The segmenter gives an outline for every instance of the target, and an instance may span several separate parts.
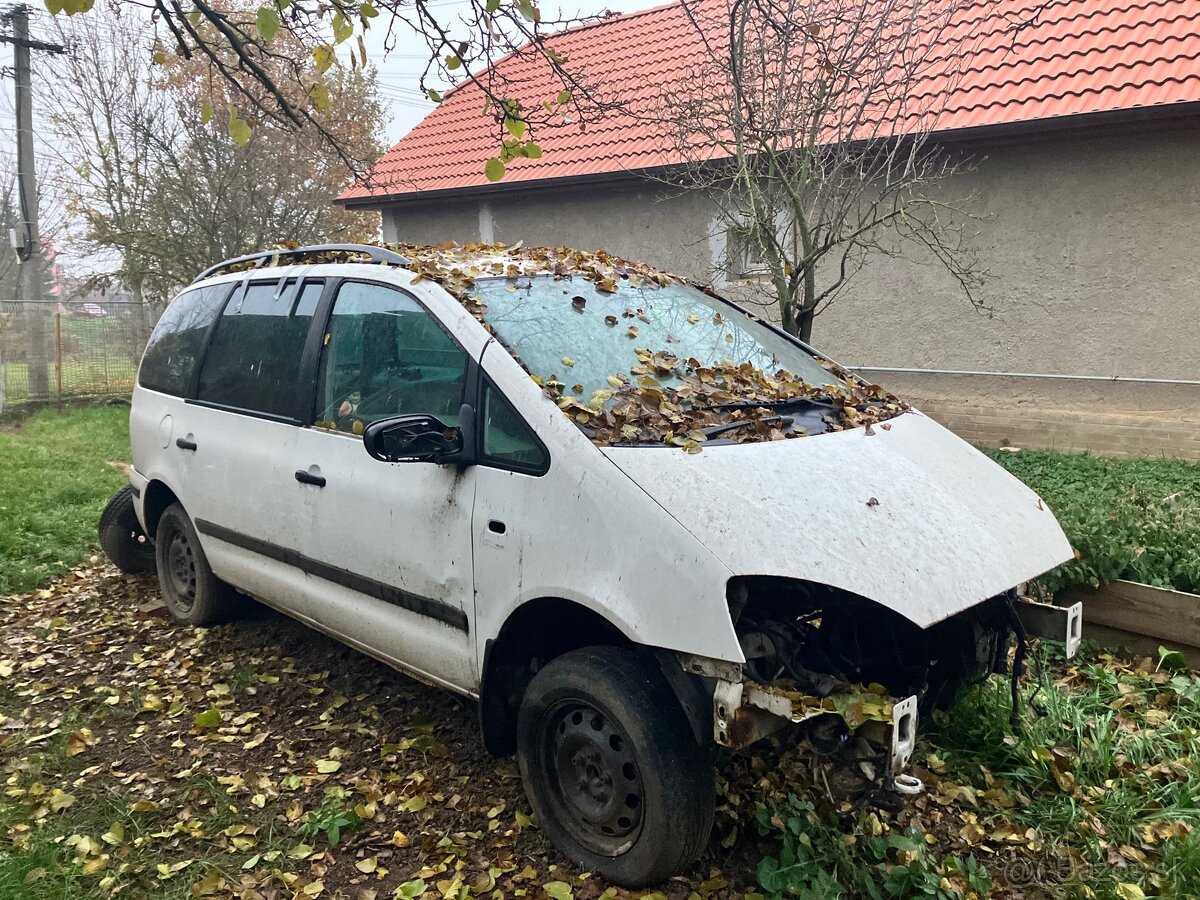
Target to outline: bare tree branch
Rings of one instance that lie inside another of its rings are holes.
[[[664,91],[658,117],[670,124],[673,148],[686,162],[668,181],[707,194],[716,205],[719,223],[757,258],[785,328],[807,340],[814,317],[836,299],[872,254],[897,255],[912,247],[933,259],[954,278],[973,307],[984,307],[977,291],[986,276],[966,239],[971,197],[942,199],[948,179],[969,167],[965,161],[950,158],[930,140],[946,98],[959,79],[979,22],[989,14],[988,0],[878,0],[728,0],[727,4],[682,0],[689,19],[707,49],[700,63],[676,86]]]

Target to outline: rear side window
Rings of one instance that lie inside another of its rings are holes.
[[[179,396],[186,396],[190,390],[198,356],[202,350],[207,333],[229,289],[229,285],[215,285],[185,292],[176,298],[167,308],[160,319],[147,345],[139,371],[139,383],[145,388]]]
[[[201,372],[197,399],[219,405],[293,418],[297,409],[297,382],[301,359],[310,324],[323,287],[321,282],[307,282],[300,288],[292,284],[281,291],[277,282],[250,284],[244,292],[235,293],[218,320]]]

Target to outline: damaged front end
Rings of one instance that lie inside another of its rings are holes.
[[[904,793],[920,791],[920,782],[903,773],[914,751],[919,713],[951,705],[966,688],[993,673],[1012,672],[1014,688],[1023,661],[1027,633],[1067,639],[1069,654],[1077,641],[1079,609],[1051,611],[1020,596],[1016,589],[981,602],[925,629],[872,600],[824,585],[781,577],[751,576],[731,579],[728,594],[730,612],[746,663],[738,665],[681,654],[684,670],[704,677],[712,686],[713,737],[717,743],[738,750],[791,725],[818,755],[838,760],[865,782]],[[1009,649],[1015,640],[1017,650],[1010,670]]]

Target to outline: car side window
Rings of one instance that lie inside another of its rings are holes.
[[[483,401],[482,450],[483,461],[495,463],[504,468],[540,473],[545,471],[549,462],[547,453],[530,428],[504,396],[490,383],[485,385]]]
[[[219,318],[202,367],[198,392],[199,400],[236,408],[294,418],[297,410],[297,380],[303,351],[313,314],[323,289],[323,282],[305,282],[302,287],[291,285],[280,290],[278,282],[249,284],[245,291],[235,293]]]
[[[186,291],[170,303],[158,322],[148,343],[139,370],[138,380],[141,387],[178,396],[187,396],[191,388],[196,362],[201,352],[210,327],[230,289],[228,283]]]
[[[358,434],[374,421],[408,414],[431,414],[451,426],[457,423],[464,390],[467,356],[444,329],[413,298],[399,290],[379,284],[346,281],[339,288],[324,341],[318,380],[317,427]]]

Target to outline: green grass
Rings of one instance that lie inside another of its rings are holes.
[[[29,589],[83,561],[97,547],[96,527],[100,513],[110,496],[127,481],[123,471],[106,463],[129,460],[128,407],[101,407],[58,413],[49,411],[38,413],[14,430],[0,431],[0,596]]]
[[[1200,464],[1179,460],[1126,460],[1044,451],[988,451],[991,457],[1038,492],[1051,506],[1080,558],[1054,570],[1040,581],[1051,591],[1073,586],[1094,586],[1118,577],[1200,594]]]
[[[952,710],[926,719],[913,765],[926,774],[926,793],[913,803],[924,831],[908,829],[904,820],[850,810],[838,817],[810,799],[791,798],[758,813],[759,830],[779,843],[759,867],[759,880],[769,897],[934,897],[989,896],[992,888],[1037,885],[1037,892],[1018,896],[1120,900],[1143,897],[1182,899],[1200,896],[1200,679],[1194,672],[1133,665],[1088,650],[1082,660],[1057,663],[1024,712],[1020,731],[1010,728],[1008,682],[996,677],[967,696]],[[1037,677],[1025,686],[1029,698]]]

